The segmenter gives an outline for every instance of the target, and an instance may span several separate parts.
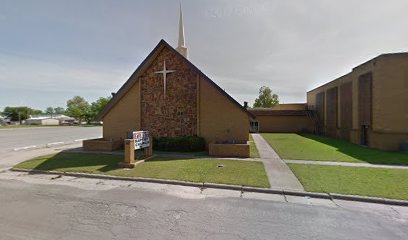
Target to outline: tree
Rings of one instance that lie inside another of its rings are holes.
[[[71,99],[67,101],[67,106],[66,113],[67,115],[76,119],[80,122],[81,124],[82,120],[87,119],[88,116],[90,112],[90,106],[88,102],[82,97],[78,96],[76,96]]]
[[[96,117],[102,110],[105,106],[111,99],[110,95],[109,97],[103,98],[105,97],[101,97],[97,100],[91,104],[90,119],[90,120],[94,120]]]
[[[43,111],[42,110],[34,109],[29,108],[29,115],[36,115],[43,114]]]
[[[57,107],[55,108],[54,109],[54,113],[57,114],[65,114],[65,109],[61,107]]]
[[[266,108],[270,108],[278,104],[279,104],[279,98],[277,94],[272,94],[272,90],[268,87],[264,86],[260,88],[259,92],[259,96],[257,99],[256,98],[253,106],[254,108],[261,107]]]
[[[32,109],[28,107],[24,106],[22,107],[5,107],[4,111],[3,112],[4,116],[12,121],[21,121],[26,119],[30,117],[30,115],[36,114],[40,114],[43,112],[40,110]]]
[[[50,115],[51,117],[52,118],[55,113],[55,111],[53,107],[47,107],[45,111],[45,113]]]
[[[63,114],[65,113],[65,109],[61,107],[47,107],[45,111],[45,113],[51,115],[51,117],[54,115],[59,114]]]

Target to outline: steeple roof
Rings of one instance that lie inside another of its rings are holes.
[[[183,17],[182,12],[181,1],[180,3],[180,9],[179,26],[179,30],[178,45],[176,49],[178,52],[186,58],[188,58],[188,50],[185,44],[184,26],[183,21]]]
[[[179,34],[178,43],[178,47],[185,47],[185,41],[184,30],[183,19],[181,3],[180,4],[180,8],[179,25]]]

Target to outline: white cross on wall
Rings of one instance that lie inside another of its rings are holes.
[[[159,74],[163,74],[164,88],[164,97],[166,97],[166,83],[167,79],[166,77],[168,73],[171,73],[176,71],[174,70],[167,70],[166,68],[166,64],[164,59],[164,61],[163,70],[161,71],[157,71],[154,73]]]

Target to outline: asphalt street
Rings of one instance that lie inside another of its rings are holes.
[[[280,199],[276,195],[258,194],[242,194],[238,191],[207,189],[146,183],[62,177],[33,175],[4,176],[11,173],[2,172],[0,176],[0,239],[53,239],[88,239],[209,239],[213,240],[224,239],[325,239],[379,239],[383,240],[408,239],[408,208],[373,204],[362,204],[345,202],[308,204],[306,198]]]
[[[102,127],[74,127],[42,127],[18,128],[0,129],[0,155],[12,151],[18,151],[35,148],[39,148],[48,146],[52,146],[70,143],[76,142],[80,142],[81,139],[90,138],[97,138],[102,136]]]

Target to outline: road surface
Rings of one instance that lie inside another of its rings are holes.
[[[260,197],[248,196],[237,191],[206,189],[202,191],[198,188],[144,183],[64,177],[58,178],[47,175],[20,175],[13,179],[10,172],[2,172],[0,176],[0,239],[63,239],[87,240],[120,239],[207,239],[215,240],[224,239],[289,239],[293,240],[302,239],[342,239],[372,239],[386,240],[408,239],[408,208],[371,204],[345,203],[340,201],[335,204],[324,203],[316,204],[298,204],[299,200],[262,200],[266,196]],[[267,195],[274,199],[273,195]]]
[[[102,136],[102,127],[77,127],[42,127],[20,128],[14,128],[0,129],[0,154],[12,151],[17,151],[29,149],[36,147],[37,148],[44,147],[47,145],[57,145],[69,143],[73,143],[76,139],[78,141],[85,138],[97,138]]]

